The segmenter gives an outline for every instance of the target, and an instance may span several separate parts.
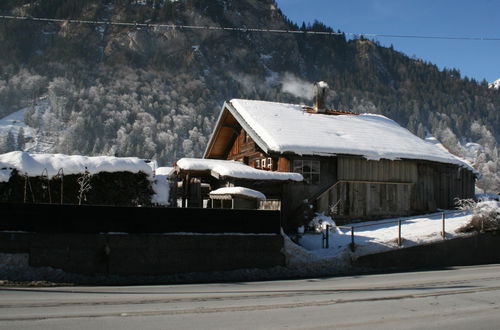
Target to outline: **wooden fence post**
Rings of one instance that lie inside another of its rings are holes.
[[[401,229],[402,221],[400,220],[398,220],[398,246],[401,246],[402,244]]]
[[[328,225],[326,225],[326,238],[325,236],[326,242],[326,247],[328,250],[329,246],[329,234],[330,226]]]
[[[443,239],[446,239],[445,224],[445,214],[443,211],[442,216],[442,232],[441,232]]]
[[[356,251],[355,250],[355,245],[354,232],[354,228],[355,227],[351,226],[351,242],[350,247],[352,252]]]

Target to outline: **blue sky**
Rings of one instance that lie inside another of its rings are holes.
[[[276,0],[283,13],[296,23],[320,21],[333,28],[344,32],[407,35],[462,37],[479,37],[500,38],[500,0],[309,0]],[[500,41],[435,40],[430,39],[386,38],[375,38],[384,46],[393,45],[395,49],[409,55],[434,63],[440,68],[457,68],[462,75],[481,81],[485,79],[490,82],[500,78]]]

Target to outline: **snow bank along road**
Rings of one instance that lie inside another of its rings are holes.
[[[20,287],[0,287],[0,329],[95,329],[99,328],[116,329],[183,329],[187,328],[232,329],[291,328],[295,329],[336,328],[396,329],[413,328],[494,329],[500,324],[500,265],[452,268],[444,270],[406,273],[370,275],[301,280],[243,283],[121,287],[54,287],[42,288]]]

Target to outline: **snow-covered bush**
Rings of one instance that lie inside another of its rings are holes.
[[[334,221],[331,217],[324,215],[324,213],[316,213],[314,218],[309,222],[308,227],[309,230],[315,232],[315,233],[319,233],[323,232],[326,228],[328,225],[330,229],[336,227],[336,225]]]
[[[476,208],[477,204],[477,202],[473,199],[460,199],[456,198],[455,200],[455,204],[457,208],[457,209],[465,211],[473,210]]]
[[[483,232],[500,231],[500,202],[495,200],[480,200],[479,202],[475,202],[472,200],[462,200],[457,203],[460,209],[473,211],[473,215],[470,222],[456,231],[461,232]]]

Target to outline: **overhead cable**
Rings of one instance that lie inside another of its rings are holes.
[[[133,27],[148,28],[163,28],[184,30],[182,29],[201,30],[224,31],[251,32],[268,33],[296,34],[313,35],[340,36],[344,35],[356,37],[387,38],[402,38],[425,39],[454,40],[483,41],[500,41],[500,38],[494,37],[478,37],[456,36],[436,36],[414,35],[381,34],[373,33],[359,33],[345,32],[323,31],[298,30],[288,29],[253,28],[243,27],[204,26],[200,25],[165,24],[163,23],[147,23],[127,22],[105,21],[70,19],[44,18],[39,17],[0,15],[0,19],[50,22],[99,25],[107,25]]]

